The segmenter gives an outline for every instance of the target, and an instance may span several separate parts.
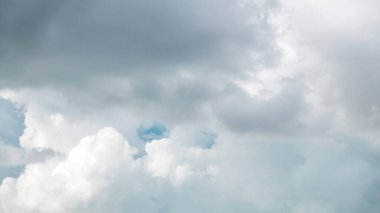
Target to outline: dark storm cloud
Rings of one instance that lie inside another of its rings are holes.
[[[219,72],[223,71],[236,72],[240,70],[242,66],[248,66],[247,61],[250,52],[272,54],[270,40],[271,34],[265,17],[255,4],[243,7],[236,1],[218,1],[214,0],[198,1],[185,0],[181,1],[166,0],[160,1],[124,1],[118,0],[106,1],[45,1],[41,0],[33,3],[2,1],[1,26],[1,40],[4,45],[3,49],[1,78],[4,85],[19,86],[23,83],[31,85],[54,83],[66,80],[72,84],[86,80],[94,75],[128,75],[145,73],[154,76],[181,68],[187,68],[200,72]]]
[[[27,52],[31,49],[35,48],[40,42],[53,15],[56,13],[59,6],[59,1],[53,0],[43,0],[29,1],[17,0],[13,1],[9,0],[0,0],[0,29],[1,57],[19,57],[23,52]]]
[[[121,106],[130,111],[162,121],[172,122],[202,119],[210,108],[210,104],[223,97],[234,80],[241,77],[248,70],[254,70],[258,66],[275,63],[278,57],[273,40],[273,30],[269,24],[267,10],[276,6],[274,0],[261,5],[250,2],[222,0],[210,0],[196,1],[186,0],[176,1],[172,0],[152,1],[119,0],[103,1],[48,1],[40,0],[35,3],[1,1],[2,8],[0,31],[3,31],[0,40],[4,45],[0,59],[0,83],[3,87],[18,88],[42,87],[54,90],[68,98],[82,108],[89,108],[114,105]]]

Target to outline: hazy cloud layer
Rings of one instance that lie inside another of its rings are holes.
[[[341,212],[354,213],[361,212],[376,213],[380,211],[380,163],[379,126],[380,122],[379,81],[379,42],[380,4],[374,0],[355,1],[297,0],[266,1],[262,0],[187,0],[137,1],[133,0],[55,1],[4,1],[0,1],[0,178],[0,212],[9,213],[178,212],[336,213]]]

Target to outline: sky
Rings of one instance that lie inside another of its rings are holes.
[[[135,213],[214,213],[244,212],[255,213],[380,213],[380,27],[380,2],[376,0],[142,0],[65,0],[0,0],[0,213]]]

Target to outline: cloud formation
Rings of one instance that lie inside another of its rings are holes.
[[[380,211],[380,166],[378,80],[379,32],[376,27],[380,20],[377,10],[380,4],[373,0],[352,1],[298,0],[249,0],[229,1],[225,0],[139,1],[132,0],[58,1],[38,0],[33,2],[13,1],[0,1],[0,177],[0,212],[8,213],[181,212],[334,213],[343,212],[352,213],[361,212],[376,213]]]

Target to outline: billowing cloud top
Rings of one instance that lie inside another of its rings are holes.
[[[380,212],[380,146],[379,142],[380,114],[380,63],[380,32],[377,27],[380,23],[380,3],[374,0],[333,1],[321,0],[184,0],[139,1],[135,0],[83,1],[68,0],[0,1],[0,213],[57,213],[156,212],[174,213],[199,212],[316,213],[361,212],[376,213]]]

